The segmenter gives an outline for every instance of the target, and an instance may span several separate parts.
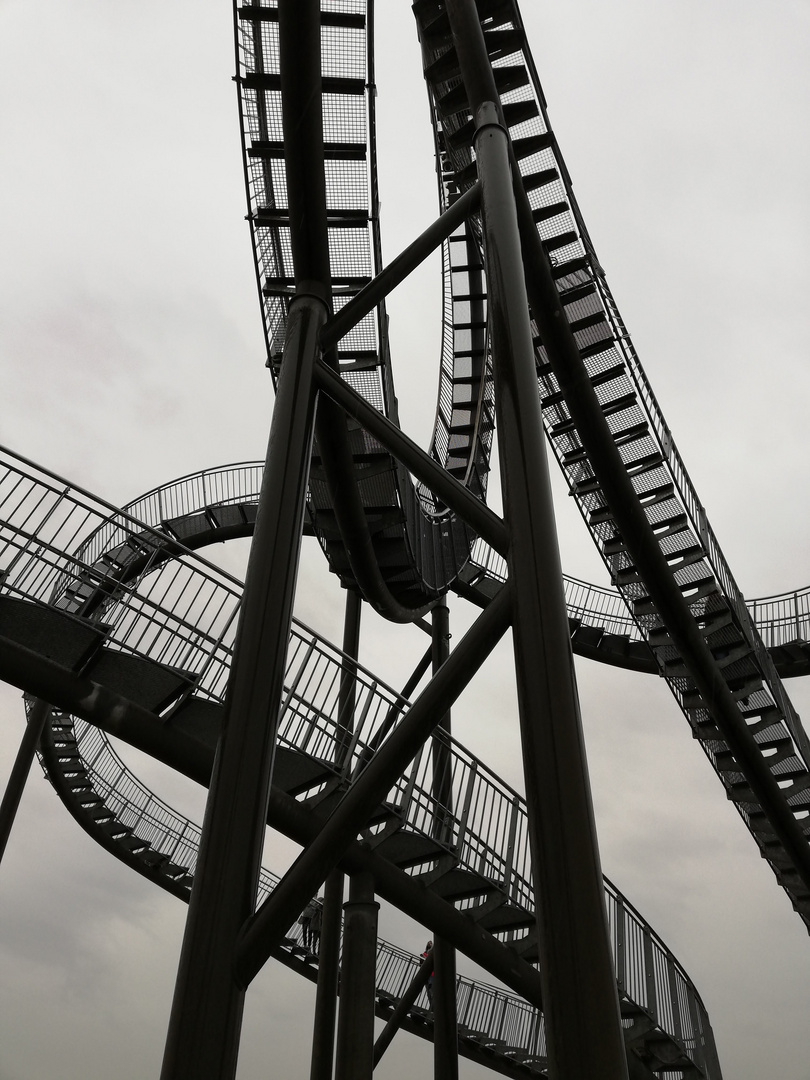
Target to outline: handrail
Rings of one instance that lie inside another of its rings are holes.
[[[181,518],[210,506],[253,502],[258,500],[263,464],[257,460],[220,466],[192,473],[168,484],[156,487],[124,507],[124,512],[157,528],[170,517]],[[564,580],[568,616],[585,624],[602,627],[606,633],[622,635],[636,641],[645,640],[616,586],[603,586],[566,574]],[[810,641],[810,585],[798,589],[747,600],[746,605],[753,621],[768,649],[787,643]],[[506,581],[507,573],[505,560],[479,537],[473,546],[470,565],[479,569],[494,581]]]
[[[62,542],[78,543],[81,550],[108,520],[105,507],[94,508],[85,495],[80,504],[69,489],[60,491],[38,477],[30,477],[7,454],[0,480],[0,555],[15,553],[3,583],[4,593],[45,603],[50,586],[58,609],[86,627],[81,611],[95,596],[99,598],[91,625],[104,625],[107,645],[159,662],[196,674],[216,656],[216,676],[200,678],[197,691],[210,700],[223,700],[231,649],[220,623],[227,606],[217,601],[225,594],[230,615],[239,598],[230,581],[217,580],[191,553],[170,544],[163,561],[155,565],[156,532],[143,522],[133,523],[129,541],[148,535],[151,541],[145,558],[137,544],[123,543],[138,570],[122,584],[121,572],[126,566],[117,534],[111,534],[115,547],[109,551],[92,550],[97,560],[91,565],[63,550]],[[443,847],[462,867],[496,885],[513,904],[530,913],[533,908],[526,805],[516,792],[443,732],[439,736],[447,746],[447,781],[436,786],[426,755],[396,784],[386,800],[399,816],[400,825],[430,837],[438,814],[449,824]],[[382,726],[406,711],[408,702],[357,664],[356,720],[351,754],[345,755],[339,689],[346,662],[339,650],[297,622],[292,629],[284,682],[287,689],[279,727],[280,743],[320,761],[346,784],[351,784]],[[701,1014],[697,994],[675,958],[612,885],[605,881],[608,908],[615,907],[615,949],[624,955],[625,991],[650,1012],[660,1028],[683,1043],[683,1032],[697,1031],[693,1017]],[[685,989],[668,1010],[650,995],[660,972]],[[125,768],[117,772],[116,791],[130,791],[134,782]],[[92,571],[92,594],[77,599],[70,586],[86,586]],[[452,794],[442,806],[433,795],[436,789]],[[384,824],[370,828],[369,839],[384,835]],[[202,618],[204,629],[192,632],[194,617]],[[100,759],[97,741],[93,742],[94,768]],[[72,611],[62,606],[66,600],[80,604]],[[643,981],[631,976],[644,971]],[[122,803],[115,812],[128,813]],[[107,737],[95,732],[93,740]]]
[[[74,722],[76,740],[95,791],[120,824],[129,829],[155,853],[161,853],[193,878],[200,841],[200,826],[186,816],[179,814],[134,776],[101,731],[77,718]],[[458,1018],[463,1032],[480,1033],[505,1044],[511,1057],[522,1059],[545,1058],[545,1044],[542,1017],[535,1008],[516,995],[502,989],[459,974],[456,979]],[[399,999],[410,983],[422,959],[383,939],[377,939],[376,983],[378,996]],[[263,866],[260,872],[257,903],[261,903],[278,883],[278,876]],[[297,921],[286,931],[287,942],[304,952],[303,928]],[[430,1006],[424,989],[415,1003],[426,1013]],[[487,1019],[497,1016],[497,1025],[487,1026]]]

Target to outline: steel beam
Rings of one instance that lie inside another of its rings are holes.
[[[452,945],[434,931],[434,948],[435,965],[432,987],[432,1001],[434,1032],[434,1075],[437,1080],[458,1080],[458,1049],[456,979],[456,955]],[[444,843],[452,842],[451,828],[448,824],[448,817],[452,812],[452,793],[451,756],[448,741],[435,735],[432,740],[433,796],[435,801],[433,826],[435,838]],[[443,599],[432,608],[432,664],[435,676],[450,656],[449,608]],[[441,719],[440,726],[447,735],[451,734],[451,713],[449,709]]]
[[[31,709],[0,806],[0,862],[2,860],[30,770],[46,723],[50,715],[51,706],[42,700],[37,700]]]
[[[223,1080],[235,1074],[243,1004],[243,989],[234,982],[232,963],[236,937],[254,908],[266,819],[277,723],[299,553],[314,416],[313,366],[318,348],[316,335],[326,316],[326,306],[319,298],[302,296],[291,304],[284,356],[242,606],[226,700],[225,716],[206,808],[199,859],[190,902],[164,1058],[162,1080]]]
[[[343,950],[340,981],[340,1004],[335,1069],[335,1080],[371,1080],[374,1064],[374,1022],[375,1016],[377,927],[379,906],[374,897],[374,877],[365,871],[351,876],[349,900],[344,906]]]
[[[305,849],[247,926],[240,939],[236,961],[236,975],[242,985],[247,985],[262,966],[274,944],[290,925],[328,871],[335,866],[450,706],[469,682],[507,628],[511,618],[511,591],[508,584],[481,615],[462,641],[347,792],[316,839]]]
[[[515,590],[514,644],[521,732],[537,910],[538,932],[550,1074],[553,1080],[627,1080],[627,1069],[609,939],[602,877],[573,664],[536,379],[535,362],[509,156],[509,140],[474,0],[448,0],[447,7],[454,43],[476,127],[474,143],[481,185],[497,415],[505,514],[511,540],[507,563]]]
[[[318,972],[314,1021],[310,1080],[331,1080],[333,1072],[334,1046],[338,988],[341,927],[341,909],[343,904],[344,874],[335,868],[326,878],[323,906],[320,946],[318,952]],[[336,764],[342,765],[347,753],[353,729],[356,698],[356,665],[359,654],[360,625],[362,601],[358,594],[350,590],[346,594],[344,618],[343,647],[344,658],[340,681],[338,719],[344,737],[336,751]]]
[[[413,978],[398,1001],[383,1030],[375,1042],[373,1059],[375,1068],[384,1054],[405,1019],[409,1014],[419,995],[426,985],[434,969],[434,953],[432,948],[426,955]]]
[[[319,353],[318,335],[328,315],[329,266],[323,169],[320,61],[320,6],[318,0],[281,0],[279,7],[280,68],[291,235],[297,293],[290,306],[284,352],[227,694],[223,730],[215,761],[203,827],[199,859],[191,896],[163,1063],[162,1080],[227,1080],[235,1075],[245,990],[234,980],[233,961],[236,937],[254,909],[267,812],[277,725],[300,547],[315,414],[314,366]]]
[[[500,554],[505,555],[508,547],[507,531],[502,520],[461,483],[387,418],[364,399],[325,364],[319,362],[316,372],[318,388],[336,403],[370,433],[419,480],[423,482]]]
[[[334,869],[325,880],[320,946],[318,954],[318,971],[314,1017],[310,1080],[332,1080],[337,1007],[342,905],[344,889],[344,876],[342,870]]]
[[[330,319],[321,331],[321,343],[324,351],[334,346],[371,311],[473,213],[478,209],[480,202],[480,187],[477,183],[455,202],[393,261]]]

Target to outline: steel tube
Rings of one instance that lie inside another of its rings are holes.
[[[507,533],[503,521],[400,429],[366,401],[325,364],[319,362],[316,372],[318,388],[355,419],[417,478],[424,483],[477,532],[492,547],[502,555],[506,554],[508,543]]]
[[[344,874],[335,868],[326,878],[323,906],[321,937],[318,953],[318,972],[314,1021],[310,1080],[331,1080],[333,1072],[334,1044],[337,1008],[341,927],[341,913],[344,889]],[[362,600],[354,591],[346,591],[343,640],[344,660],[340,678],[338,715],[343,739],[336,752],[336,763],[342,766],[354,725],[356,697],[356,664],[359,654],[360,625]]]
[[[0,806],[0,862],[2,860],[16,815],[42,733],[51,711],[51,706],[42,700],[37,700],[30,713]]]
[[[164,1054],[162,1080],[226,1080],[235,1076],[245,991],[234,979],[233,962],[236,937],[254,909],[267,814],[279,708],[299,556],[315,415],[314,366],[319,353],[318,334],[327,317],[329,267],[324,186],[320,64],[320,5],[318,0],[281,0],[279,7],[280,68],[291,235],[297,292],[288,314],[285,346],[227,692],[222,734],[215,759]]]
[[[426,985],[434,968],[434,954],[432,948],[423,960],[412,980],[398,1001],[383,1030],[377,1038],[374,1047],[373,1063],[375,1067],[393,1040],[403,1021],[409,1014],[419,995]]]
[[[511,540],[508,558],[510,579],[515,585],[514,643],[521,732],[537,910],[538,938],[551,1078],[555,1080],[627,1080],[627,1068],[609,938],[602,876],[566,612],[563,584],[536,379],[535,362],[509,156],[509,141],[474,0],[448,0],[447,9],[461,71],[477,129],[474,141],[482,196],[496,403],[505,512]]]
[[[459,645],[347,792],[316,839],[305,849],[247,926],[239,942],[236,960],[237,979],[245,986],[257,973],[273,945],[288,927],[330,869],[335,866],[449,707],[468,683],[507,628],[511,615],[511,591],[507,585],[478,619]]]
[[[434,1032],[434,1077],[438,1080],[458,1080],[458,1043],[456,997],[456,956],[452,944],[442,939],[434,930],[434,948],[435,966],[432,987],[432,1001]],[[452,838],[448,818],[452,811],[452,778],[450,772],[451,756],[447,742],[434,736],[431,747],[433,768],[432,793],[435,801],[433,827],[435,836],[443,843],[452,843]],[[450,656],[449,608],[443,599],[432,608],[432,665],[435,676]],[[451,713],[448,709],[439,723],[444,733],[451,734]]]
[[[310,1080],[332,1080],[337,1008],[341,923],[344,887],[344,876],[341,870],[335,869],[328,876],[325,883],[320,946],[318,956],[318,973],[314,1017]]]
[[[371,311],[478,208],[480,201],[480,187],[476,184],[456,201],[398,256],[329,320],[321,332],[321,343],[324,351],[332,347]]]
[[[222,732],[207,803],[198,864],[191,896],[164,1059],[162,1080],[222,1080],[235,1074],[244,992],[233,980],[233,950],[238,933],[254,909],[267,810],[275,738],[299,553],[314,417],[313,367],[318,348],[316,335],[327,314],[321,299],[301,296],[291,304],[285,350],[235,646]]]
[[[340,1003],[335,1068],[335,1080],[371,1080],[374,1064],[374,1031],[376,983],[376,952],[379,903],[374,898],[374,881],[371,874],[363,872],[351,876],[349,900],[344,906],[343,954],[340,981]]]

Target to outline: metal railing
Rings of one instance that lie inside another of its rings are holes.
[[[655,933],[612,885],[606,881],[606,901],[620,993],[645,1009],[659,1028],[675,1035],[693,1061],[705,1069],[713,1050],[706,1010],[685,974]],[[200,826],[176,812],[132,775],[101,731],[78,719],[75,723],[76,741],[83,759],[82,769],[92,781],[93,788],[120,824],[193,878],[200,838]],[[525,1060],[544,1059],[546,1050],[542,1015],[522,999],[502,990],[459,975],[457,979],[457,1005],[460,1034]],[[377,952],[377,993],[399,999],[415,975],[422,959],[380,939]],[[261,903],[275,886],[279,878],[262,867],[257,903]],[[303,929],[297,921],[287,930],[286,938],[303,949]],[[415,1004],[427,1011],[430,1003],[424,990]]]
[[[3,592],[44,604],[50,590],[56,605],[71,595],[71,585],[90,585],[101,598],[92,617],[103,613],[107,647],[124,648],[161,663],[183,660],[185,671],[197,673],[200,690],[209,698],[222,700],[230,656],[230,631],[240,595],[233,580],[172,543],[151,526],[109,506],[6,453],[0,475],[0,564],[5,571]],[[497,885],[511,902],[530,912],[533,908],[526,805],[520,796],[455,741],[442,733],[449,775],[437,788],[451,793],[445,805],[436,801],[430,752],[422,750],[386,797],[401,826],[433,837],[436,819],[444,822],[443,846],[462,867]],[[293,626],[287,659],[279,734],[280,743],[323,762],[343,782],[350,785],[380,740],[399,722],[409,703],[357,664],[354,716],[341,716],[339,684],[348,662],[338,650],[299,623]],[[606,882],[608,908],[615,911],[617,969],[629,995],[650,1012],[660,1027],[687,1047],[698,1044],[699,1027],[692,1017],[705,1015],[695,990],[672,955],[610,883]],[[159,850],[166,832],[174,833],[172,859],[193,865],[192,850],[199,837],[186,826],[170,826],[172,811],[158,800],[153,803],[123,763],[114,763],[108,774],[101,771],[106,735],[81,724],[76,730],[81,756],[117,817]],[[94,558],[93,565],[64,551],[64,544],[74,544]],[[137,562],[137,573],[123,583],[119,577],[129,558]],[[220,594],[230,597],[229,617],[223,620],[224,605],[210,601]],[[658,985],[678,988],[668,999]],[[198,614],[204,620],[203,632],[193,624]],[[86,624],[80,607],[71,616]],[[184,499],[195,486],[184,482]],[[101,537],[114,547],[104,551]],[[93,593],[80,601],[90,605]]]
[[[73,720],[76,740],[83,758],[81,770],[91,781],[94,790],[117,821],[153,851],[162,854],[178,871],[183,870],[193,879],[201,835],[200,827],[190,819],[177,813],[132,774],[102,732],[81,720]],[[519,1060],[545,1056],[544,1034],[541,1014],[521,998],[500,989],[463,976],[456,976],[458,1020],[463,1036],[481,1036]],[[377,940],[376,982],[377,994],[383,998],[399,999],[419,969],[422,959],[382,939]],[[279,877],[263,866],[260,872],[257,905],[263,902],[279,881]],[[302,925],[297,921],[286,932],[286,940],[303,951],[305,947]],[[429,1001],[424,989],[415,1004],[426,1013],[429,1009]],[[68,722],[70,718],[58,713],[59,721]],[[67,776],[72,771],[69,765],[64,771]]]

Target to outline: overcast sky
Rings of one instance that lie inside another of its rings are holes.
[[[0,442],[120,505],[159,483],[203,467],[263,457],[272,406],[245,213],[233,71],[231,8],[225,0],[0,2]],[[694,483],[745,596],[761,596],[806,585],[810,577],[806,468],[808,445],[808,153],[810,8],[805,1],[533,1],[523,13],[555,129],[601,262]],[[810,942],[661,681],[577,663],[604,869],[680,959],[710,1010],[726,1080],[809,1080]],[[80,831],[37,771],[30,782],[0,875],[0,1080],[143,1078],[158,1074],[185,908],[106,855]],[[379,3],[378,97],[384,251],[389,259],[436,213],[431,139],[412,16],[406,0]],[[313,988],[271,963],[249,994],[240,1078],[306,1074]],[[392,347],[403,421],[427,445],[432,421],[440,293],[435,261],[390,304]],[[521,785],[508,641],[453,713],[457,736],[511,782]],[[363,662],[397,686],[425,644],[418,631],[390,631],[367,619]],[[299,607],[300,616],[338,638],[342,597],[313,552],[307,551]],[[603,583],[605,575],[573,507],[562,496],[558,510],[564,568]],[[402,1035],[378,1072],[394,1080],[428,1074],[428,1046]],[[5,780],[23,726],[19,693],[4,688],[0,700],[0,782]],[[382,933],[417,953],[424,931],[384,908]],[[146,765],[148,777],[191,807],[203,800]],[[800,712],[810,716],[809,689],[797,680],[787,686]],[[470,617],[458,601],[451,616],[457,637]],[[273,844],[281,862],[290,845]]]

